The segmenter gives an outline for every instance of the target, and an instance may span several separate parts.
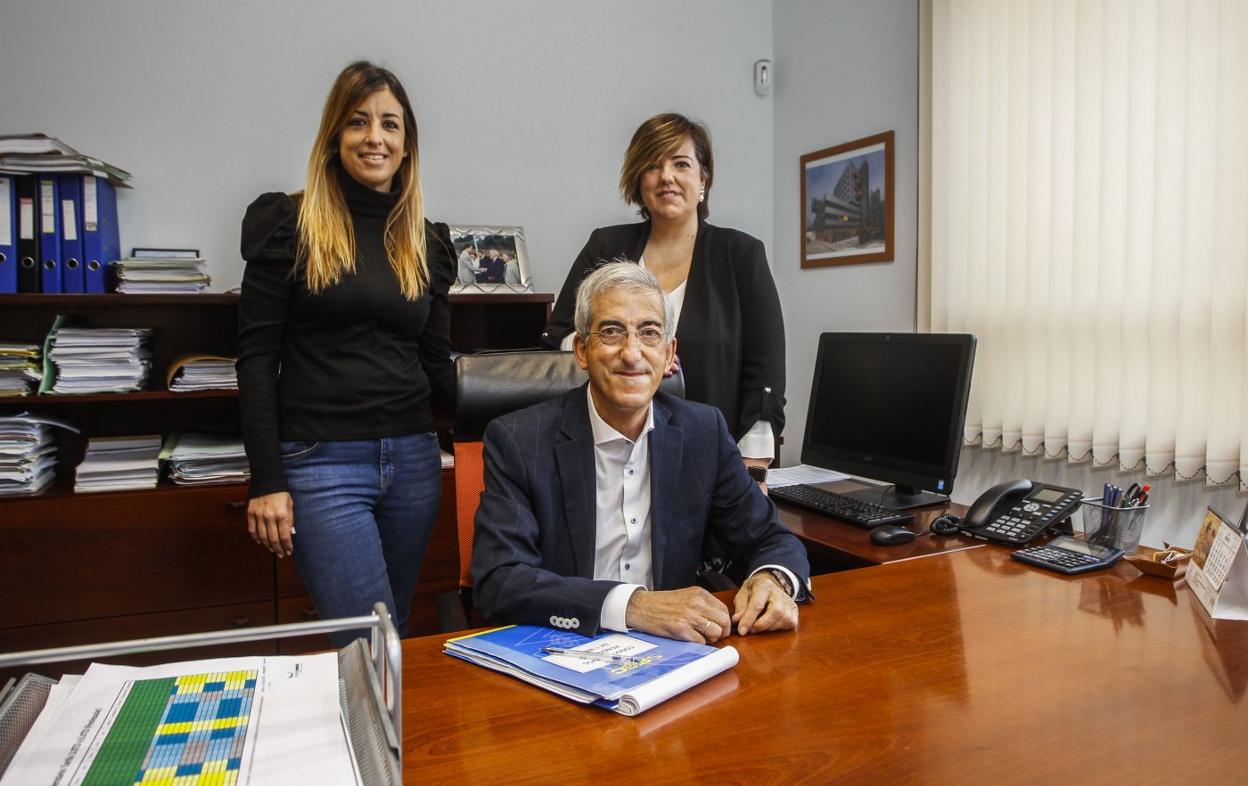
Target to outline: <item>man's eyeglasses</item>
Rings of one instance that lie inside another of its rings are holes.
[[[613,347],[625,344],[629,334],[633,333],[644,346],[653,348],[659,346],[666,337],[663,329],[653,325],[648,325],[632,330],[619,326],[607,326],[598,331],[592,331],[587,335],[596,336],[603,345]]]

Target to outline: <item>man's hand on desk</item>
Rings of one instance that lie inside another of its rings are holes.
[[[253,498],[248,503],[247,516],[249,533],[254,540],[279,557],[290,556],[293,552],[291,534],[294,530],[293,525],[293,501],[289,492],[278,492]]]
[[[734,612],[731,619],[737,625],[739,635],[775,630],[795,629],[798,624],[798,610],[797,605],[768,570],[761,570],[748,578],[739,589],[734,599]]]
[[[701,587],[690,587],[685,589],[666,591],[650,591],[639,589],[632,593],[627,606],[625,620],[628,628],[669,638],[700,643],[713,643],[729,635],[731,628],[731,620],[726,605]]]

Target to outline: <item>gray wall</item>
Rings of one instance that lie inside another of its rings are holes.
[[[917,219],[918,47],[918,6],[907,0],[867,3],[850,0],[777,0],[772,15],[775,45],[774,138],[774,240],[771,260],[786,320],[788,405],[781,457],[784,466],[799,463],[818,334],[834,330],[913,331],[914,319]],[[800,266],[801,225],[799,163],[800,155],[892,129],[895,133],[895,218],[895,261],[804,270]]]
[[[633,0],[628,3],[574,0],[344,3],[325,0],[112,0],[98,3],[67,0],[0,0],[0,133],[43,131],[134,173],[135,190],[121,194],[122,249],[138,245],[197,247],[208,257],[216,291],[240,282],[239,225],[246,206],[261,191],[299,189],[325,96],[336,73],[353,58],[370,58],[396,70],[417,108],[428,213],[438,221],[523,225],[537,291],[556,291],[592,227],[635,218],[617,197],[616,180],[623,151],[636,125],[655,112],[676,110],[704,120],[712,129],[718,162],[711,220],[745,230],[771,243],[772,104],[752,91],[752,63],[772,55],[771,3],[766,0]]]

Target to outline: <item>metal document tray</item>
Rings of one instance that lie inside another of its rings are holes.
[[[97,659],[136,653],[266,640],[358,629],[370,629],[370,643],[359,638],[338,652],[340,704],[359,773],[365,786],[402,786],[401,751],[401,652],[399,636],[383,603],[377,603],[372,614],[357,617],[145,639],[73,647],[0,654],[0,667],[12,667],[81,659]],[[37,674],[28,674],[0,690],[0,773],[1,777],[44,706],[54,681]]]

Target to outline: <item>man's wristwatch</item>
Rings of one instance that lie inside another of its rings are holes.
[[[766,482],[768,469],[766,467],[747,465],[747,472],[754,481],[761,484]]]
[[[767,571],[777,582],[783,591],[791,598],[795,595],[794,590],[789,579],[782,571],[773,569],[767,569]]]

